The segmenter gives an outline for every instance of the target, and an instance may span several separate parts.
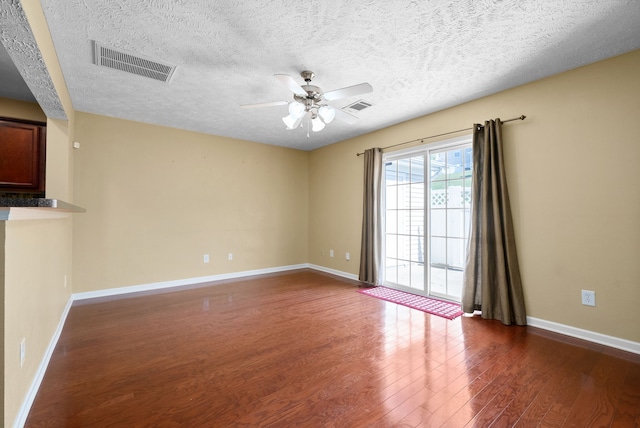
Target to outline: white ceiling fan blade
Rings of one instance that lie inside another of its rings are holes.
[[[275,74],[274,76],[282,83],[286,86],[294,93],[297,95],[305,97],[308,95],[307,93],[291,76],[283,74]]]
[[[349,124],[355,124],[358,119],[359,118],[355,116],[342,110],[337,108],[332,108],[335,112],[335,118]]]
[[[372,86],[368,83],[361,83],[361,84],[334,90],[324,93],[323,98],[327,100],[335,100],[351,96],[360,95],[366,93],[372,92],[373,90]]]
[[[286,101],[277,101],[275,102],[260,103],[256,104],[240,105],[241,108],[253,108],[268,107],[275,106],[286,105],[290,102]]]

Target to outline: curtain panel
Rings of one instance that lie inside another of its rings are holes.
[[[382,231],[381,193],[382,171],[382,148],[373,148],[364,151],[364,180],[363,213],[361,247],[359,280],[372,285],[379,285],[381,281]]]
[[[515,239],[503,160],[503,146],[500,119],[485,122],[484,126],[474,124],[473,139],[473,170],[471,228],[464,279],[462,302],[463,312],[470,313],[480,309],[483,318],[500,320],[504,324],[526,325],[526,316],[523,291],[517,256]]]

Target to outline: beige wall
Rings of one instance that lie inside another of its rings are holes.
[[[46,198],[58,199],[68,202],[73,203],[72,180],[73,174],[72,151],[72,143],[69,128],[73,125],[66,121],[47,119],[47,158],[46,181]]]
[[[504,125],[505,157],[528,315],[542,319],[630,340],[640,343],[640,262],[640,193],[637,188],[640,180],[640,95],[640,51],[625,55],[539,81],[373,133],[313,151],[310,156],[310,207],[309,262],[357,275],[359,254],[347,263],[343,256],[345,251],[357,252],[360,237],[362,192],[362,159],[354,156],[368,147],[382,147],[452,130],[468,127],[473,123],[496,117],[505,119],[525,114],[528,119]],[[595,290],[597,306],[593,308],[581,305],[580,289]],[[329,248],[335,249],[337,258],[328,258]]]
[[[4,335],[3,339],[4,397],[2,406],[4,426],[13,426],[61,318],[66,304],[69,300],[72,286],[71,270],[72,248],[72,217],[53,220],[37,220],[0,222],[5,234],[4,245],[0,245],[0,257],[5,261],[4,290]],[[70,146],[73,135],[73,125],[74,111],[39,2],[35,0],[21,2],[57,92],[69,121],[48,120],[38,105],[0,99],[0,115],[47,122],[47,152],[46,197],[62,199],[72,203],[72,180],[73,168]],[[26,338],[26,358],[24,366],[20,368],[19,353],[19,343],[22,338]]]
[[[68,121],[73,124],[75,111],[72,104],[71,98],[67,89],[66,84],[57,56],[44,14],[39,0],[21,0],[20,3],[31,28],[33,34],[52,82],[55,88],[60,102],[67,116]],[[69,138],[73,138],[72,130],[74,126],[70,126],[70,133]]]
[[[0,98],[0,116],[4,117],[29,120],[44,122],[46,122],[47,119],[41,108],[37,104],[33,103]]]
[[[68,280],[66,289],[64,278],[71,273],[71,219],[51,219],[49,220],[19,220],[6,222],[5,263],[5,381],[4,385],[5,399],[5,426],[11,426],[28,391],[58,325],[65,306],[70,299],[71,285]],[[20,367],[19,346],[22,338],[26,339],[26,357],[24,366]]]
[[[65,306],[69,300],[71,292],[71,217],[58,219],[24,220],[0,222],[1,233],[0,258],[5,266],[1,282],[4,297],[3,308],[4,333],[3,342],[4,389],[3,412],[4,426],[12,426],[58,325]],[[70,163],[61,161],[69,158],[70,146],[65,122],[47,121],[47,194],[52,193],[57,197],[70,196],[71,192],[69,178],[72,169]],[[47,120],[42,111],[36,104],[0,99],[0,116],[41,121]],[[20,367],[19,350],[21,338],[25,338],[26,350],[25,364]]]
[[[74,226],[74,292],[89,291],[201,277],[219,274],[307,263],[308,231],[308,152],[300,151],[93,115],[77,112],[75,138],[82,146],[74,151],[75,175],[75,203],[87,209],[87,213],[76,216]],[[210,254],[210,264],[203,263],[203,254]],[[234,260],[226,260],[231,251]]]

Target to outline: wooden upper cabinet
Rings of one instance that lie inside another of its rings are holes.
[[[46,123],[0,118],[0,191],[9,192],[45,192],[46,139]]]

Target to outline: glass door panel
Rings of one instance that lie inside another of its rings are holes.
[[[460,300],[462,289],[462,275],[465,263],[470,214],[472,145],[467,144],[433,150],[427,148],[417,154],[385,161],[385,198],[384,202],[385,216],[385,263],[385,283],[390,286],[411,291],[419,294],[432,295],[453,300]]]
[[[429,234],[430,238],[429,259],[430,270],[429,285],[430,294],[448,299],[460,301],[462,293],[462,279],[466,256],[470,208],[472,147],[456,147],[430,152],[430,160],[431,182],[429,187],[430,191],[430,209],[429,213],[431,217]]]
[[[426,249],[424,240],[425,232],[425,180],[424,174],[425,156],[421,155],[385,162],[385,242],[385,280],[394,286],[416,290],[422,293],[426,293],[424,267]]]

